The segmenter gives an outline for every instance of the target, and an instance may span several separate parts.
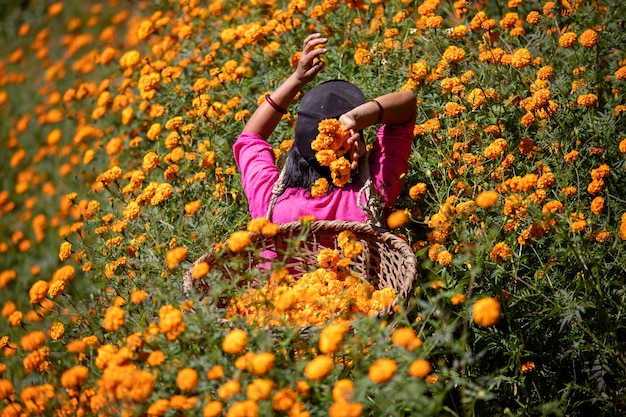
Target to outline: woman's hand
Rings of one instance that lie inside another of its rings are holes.
[[[339,117],[339,121],[345,130],[350,132],[350,137],[347,141],[350,149],[349,151],[351,162],[351,168],[356,169],[358,165],[358,161],[365,152],[365,144],[361,137],[360,132],[354,130],[356,126],[356,121],[354,117],[349,113],[345,113]]]
[[[305,84],[313,80],[317,75],[324,68],[325,64],[319,57],[328,51],[327,50],[324,45],[327,43],[328,39],[322,37],[320,33],[316,33],[308,36],[304,41],[303,48],[295,73],[296,77],[304,84]]]

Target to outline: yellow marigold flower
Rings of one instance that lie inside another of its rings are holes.
[[[58,256],[61,261],[65,261],[69,259],[71,255],[72,251],[72,246],[70,242],[63,242],[60,247],[59,254]]]
[[[44,300],[47,295],[49,286],[48,282],[41,280],[37,280],[31,287],[29,291],[30,304],[39,304]]]
[[[432,372],[432,367],[429,361],[425,359],[417,359],[411,363],[409,369],[409,373],[412,377],[417,378],[424,378]]]
[[[399,228],[407,224],[410,220],[409,211],[406,209],[402,210],[397,210],[390,214],[387,218],[387,226],[391,229]]]
[[[519,69],[523,68],[527,66],[531,63],[531,54],[529,50],[525,48],[520,48],[514,53],[511,61],[511,65],[515,68]]]
[[[231,234],[227,240],[227,245],[230,251],[237,253],[242,251],[251,243],[251,239],[249,231],[236,231]]]
[[[240,329],[233,329],[226,335],[222,343],[222,349],[225,353],[234,355],[239,354],[245,349],[248,341],[248,337],[246,332]]]
[[[323,197],[327,194],[329,186],[329,184],[325,177],[319,177],[321,178],[317,179],[311,189],[311,195],[314,197],[319,198]]]
[[[272,399],[272,406],[274,410],[281,412],[285,412],[291,409],[297,398],[297,392],[289,388],[283,388],[275,393]]]
[[[197,371],[192,368],[184,368],[178,372],[176,379],[176,383],[178,387],[181,391],[192,391],[197,387],[198,383],[198,376]]]
[[[392,359],[388,358],[379,359],[371,365],[368,371],[368,375],[369,379],[378,384],[383,383],[389,382],[395,374],[397,370],[397,366],[396,362]]]
[[[109,332],[113,332],[119,329],[124,325],[125,321],[125,313],[123,309],[117,306],[111,306],[106,309],[104,318],[103,323],[103,328]]]
[[[595,46],[597,44],[598,40],[598,34],[592,29],[587,29],[587,30],[583,32],[580,36],[578,41],[583,47],[587,48],[591,48]]]
[[[577,104],[584,107],[591,107],[595,106],[598,100],[597,95],[595,94],[592,93],[588,94],[583,94],[577,97]]]
[[[305,367],[304,372],[305,377],[311,380],[315,381],[320,380],[324,378],[329,375],[332,370],[334,364],[332,358],[326,355],[319,355],[307,363]]]
[[[575,45],[577,41],[577,37],[576,33],[572,32],[565,32],[559,39],[559,45],[564,48],[569,48]]]
[[[320,334],[320,338],[318,346],[321,353],[328,354],[337,353],[340,349],[343,342],[344,335],[350,328],[348,322],[340,322],[331,324],[323,328]]]
[[[485,297],[476,301],[472,309],[472,315],[475,323],[484,327],[489,327],[495,325],[499,320],[501,312],[501,305],[497,299],[490,297]]]

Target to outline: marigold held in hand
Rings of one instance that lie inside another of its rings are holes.
[[[498,323],[501,313],[501,306],[499,301],[492,297],[484,297],[475,302],[472,309],[472,316],[476,324],[483,327],[489,327]]]

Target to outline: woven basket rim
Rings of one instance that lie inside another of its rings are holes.
[[[316,220],[308,222],[296,221],[278,224],[277,236],[287,237],[308,228],[309,234],[324,232],[338,233],[342,231],[350,231],[356,234],[365,235],[380,242],[389,250],[397,252],[402,259],[404,274],[401,280],[401,288],[396,289],[396,296],[391,306],[380,311],[377,316],[382,317],[388,315],[396,305],[406,299],[412,289],[418,273],[417,266],[417,260],[413,251],[405,240],[387,229],[367,223],[338,220]],[[214,253],[213,251],[208,251],[197,259],[185,273],[183,277],[183,290],[186,297],[194,292],[194,280],[191,272],[196,264],[210,260]],[[256,244],[268,238],[259,233],[251,233],[252,244]]]

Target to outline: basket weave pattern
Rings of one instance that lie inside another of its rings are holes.
[[[339,233],[346,230],[351,231],[363,246],[363,252],[355,258],[350,266],[353,273],[373,285],[375,289],[390,288],[395,289],[396,297],[391,306],[377,313],[381,317],[389,313],[395,305],[407,298],[417,277],[417,262],[412,250],[404,240],[390,232],[369,224],[341,221],[313,221],[307,227],[311,230],[306,235],[306,239],[298,242],[297,250],[288,252],[289,256],[284,256],[289,242],[293,242],[293,238],[302,234],[303,223],[293,222],[279,225],[278,233],[272,237],[265,237],[260,234],[253,234],[251,245],[260,250],[268,250],[277,254],[277,260],[283,262],[295,279],[319,267],[317,256],[322,248],[336,248],[336,238]],[[183,277],[183,289],[187,297],[196,291],[203,295],[208,293],[210,283],[204,278],[194,279],[191,272],[194,266],[203,261],[214,267],[216,263],[213,258],[213,254],[209,252],[197,259]],[[267,263],[267,259],[257,256],[255,251],[248,254],[249,268],[259,268],[260,264]],[[232,279],[231,272],[225,268],[220,268],[225,279]]]

